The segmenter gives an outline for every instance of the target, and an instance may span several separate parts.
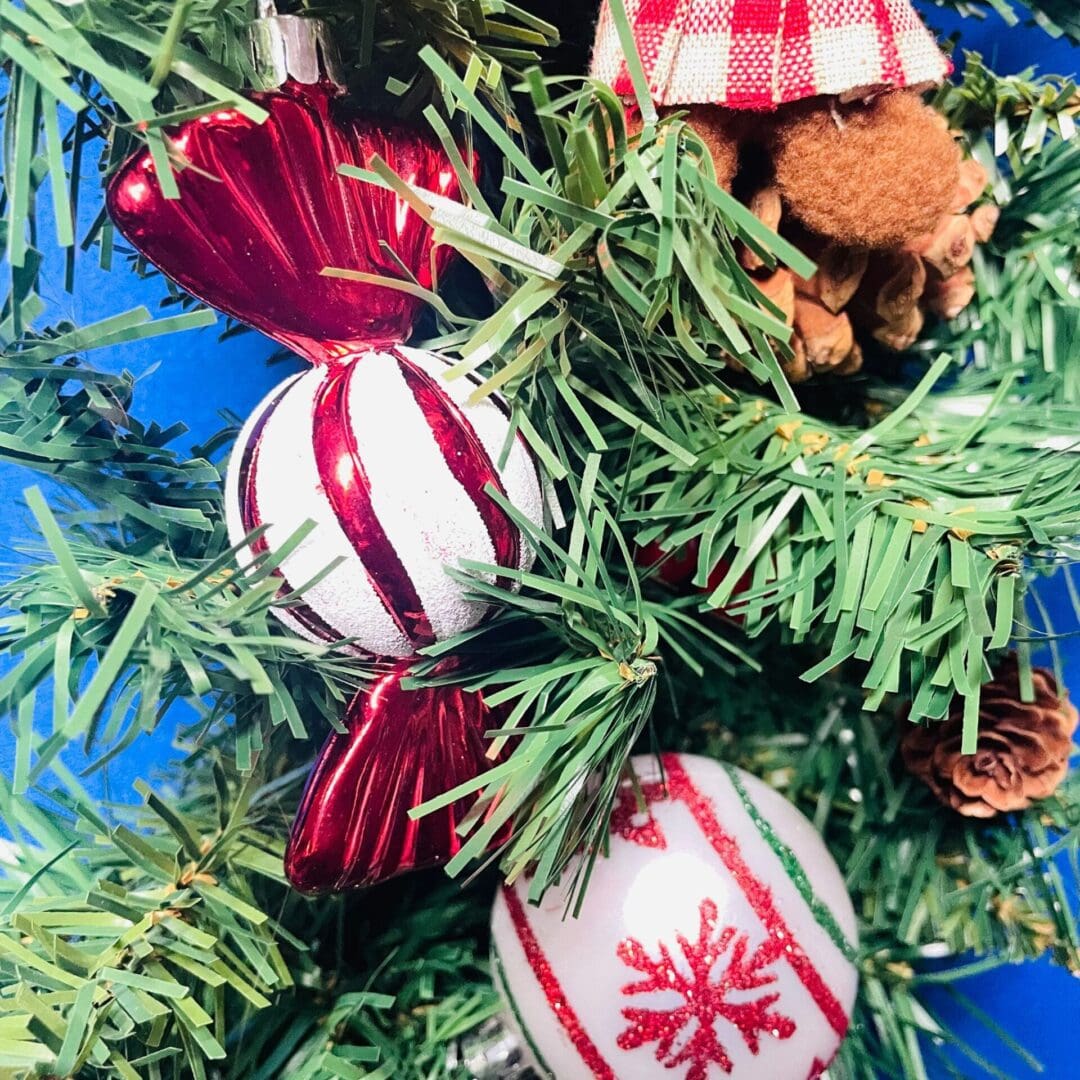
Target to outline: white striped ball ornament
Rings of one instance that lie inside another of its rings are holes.
[[[645,806],[627,781],[620,789],[612,818],[609,857],[596,860],[579,918],[568,913],[566,894],[551,887],[537,906],[529,903],[529,881],[522,877],[499,892],[492,911],[492,967],[505,1007],[502,1023],[518,1040],[525,1063],[547,1080],[816,1080],[826,1071],[846,1032],[856,996],[856,918],[840,872],[814,827],[785,798],[751,775],[696,755],[664,754],[662,776],[654,756],[633,759]]]
[[[279,565],[283,593],[303,587],[302,601],[273,609],[289,627],[317,643],[353,638],[359,651],[398,658],[477,625],[488,606],[465,598],[468,588],[445,572],[465,559],[506,568],[529,569],[534,555],[522,532],[483,489],[490,483],[533,524],[543,526],[544,493],[533,457],[520,437],[514,438],[501,469],[498,464],[509,432],[509,408],[497,395],[469,404],[476,381],[444,378],[449,362],[432,352],[393,346],[315,368],[286,381],[267,396],[240,433],[227,476],[226,509],[230,539],[236,545],[260,525],[268,526],[252,547],[252,556],[277,551],[309,520],[316,525]],[[338,557],[343,559],[334,570],[304,589]]]

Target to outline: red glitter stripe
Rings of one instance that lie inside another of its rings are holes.
[[[669,795],[685,803],[712,846],[742,889],[751,906],[771,937],[786,943],[780,955],[786,959],[834,1031],[842,1038],[847,1031],[848,1019],[843,1008],[829,989],[775,907],[771,889],[755,877],[743,859],[737,841],[723,830],[708,799],[698,791],[683,768],[676,754],[666,754],[662,757]]]
[[[470,423],[443,387],[425,370],[394,350],[394,354],[402,375],[425,419],[450,472],[466,493],[478,511],[492,544],[496,565],[517,569],[520,557],[520,533],[515,525],[484,489],[489,483],[505,498],[506,492],[494,463]],[[507,579],[499,578],[497,583],[507,588]]]
[[[256,479],[262,439],[269,418],[297,380],[292,380],[274,397],[252,427],[239,464],[238,491],[240,519],[245,533],[251,533],[263,523],[258,506]],[[306,603],[296,601],[286,608],[287,613],[317,638],[331,643],[344,637]],[[278,595],[287,595],[295,591],[279,565],[270,573],[283,583]],[[252,552],[257,556],[269,553],[269,546],[264,533],[250,544]]]
[[[509,886],[503,886],[503,893],[511,919],[528,962],[538,981],[552,1010],[569,1036],[585,1064],[598,1080],[617,1080],[616,1075],[585,1030],[568,1000],[528,921],[526,911],[514,888]]]
[[[313,404],[313,445],[320,481],[341,528],[357,553],[375,592],[400,631],[415,648],[433,644],[436,639],[414,584],[374,511],[370,481],[360,457],[349,413],[349,386],[357,364],[365,362],[361,359],[328,371]]]

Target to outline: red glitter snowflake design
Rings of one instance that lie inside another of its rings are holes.
[[[620,960],[646,977],[622,988],[625,995],[674,992],[682,996],[682,1004],[667,1009],[623,1008],[623,1015],[630,1025],[616,1040],[621,1049],[630,1050],[656,1042],[655,1059],[668,1069],[689,1066],[684,1080],[706,1080],[711,1063],[729,1074],[734,1066],[716,1031],[719,1020],[735,1026],[752,1054],[758,1055],[762,1032],[779,1039],[788,1039],[796,1032],[795,1022],[771,1008],[781,997],[776,991],[753,996],[753,992],[775,982],[776,974],[767,970],[779,957],[783,948],[771,937],[750,951],[747,935],[727,926],[717,935],[718,908],[714,902],[708,899],[701,902],[699,938],[693,943],[681,934],[675,936],[686,964],[677,964],[667,946],[660,942],[658,959],[652,959],[638,941],[628,938],[617,947]],[[723,967],[717,979],[713,972],[722,962]]]
[[[646,809],[640,810],[636,793],[630,785],[626,785],[619,790],[617,799],[610,818],[610,831],[630,842],[646,847],[662,850],[666,848],[666,839],[651,811],[652,802],[665,795],[661,784],[642,785],[642,794]]]

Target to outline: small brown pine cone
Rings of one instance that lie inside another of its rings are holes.
[[[879,325],[871,332],[874,339],[891,351],[901,352],[911,347],[917,339],[925,324],[925,316],[917,305],[887,323]]]
[[[861,332],[871,334],[873,338],[890,350],[901,351],[912,346],[926,321],[919,305],[927,280],[926,266],[917,255],[903,250],[886,253],[873,253],[858,291],[849,308],[853,319]]]
[[[979,206],[971,212],[970,217],[977,243],[985,243],[990,240],[1000,218],[1001,211],[999,207],[992,203],[988,203]]]
[[[963,704],[958,698],[944,722],[910,727],[901,741],[901,755],[907,770],[924,782],[942,803],[966,817],[989,818],[999,813],[1027,809],[1034,800],[1045,798],[1054,792],[1066,776],[1073,735],[1078,725],[1078,710],[1060,694],[1052,674],[1044,668],[1033,670],[1035,699],[1032,703],[1021,702],[1017,658],[1010,654],[997,669],[991,682],[983,686],[980,703],[978,744],[975,754],[965,755],[960,752],[963,723]]]
[[[928,309],[937,316],[949,320],[956,318],[965,309],[975,296],[976,289],[974,270],[969,266],[963,268],[949,278],[942,278],[935,271],[928,277],[924,300]]]
[[[969,158],[960,162],[959,179],[954,200],[951,208],[954,213],[959,213],[964,211],[981,196],[987,185],[989,177],[985,168],[976,160]]]
[[[875,314],[886,324],[901,324],[917,306],[925,289],[927,277],[926,265],[919,257],[909,253],[901,252],[889,258],[888,269],[874,299]]]
[[[854,296],[867,270],[869,255],[865,249],[847,248],[837,244],[831,244],[816,257],[817,271],[810,279],[797,279],[798,292],[813,297],[834,314],[841,312]]]
[[[907,245],[906,250],[918,255],[944,277],[949,277],[971,261],[976,241],[975,229],[969,216],[962,213],[943,216],[935,229]]]
[[[847,359],[835,367],[832,372],[833,375],[844,377],[858,373],[862,369],[863,363],[863,353],[861,348],[856,340],[849,354]]]
[[[794,329],[804,348],[806,361],[811,373],[834,373],[849,363],[856,348],[852,324],[846,313],[835,314],[814,298],[795,294]]]
[[[793,357],[789,360],[782,363],[782,369],[789,382],[793,384],[799,384],[805,382],[813,376],[807,357],[805,344],[797,333],[793,335],[790,343],[793,351]]]
[[[791,271],[781,267],[763,279],[755,279],[755,284],[761,293],[771,301],[783,314],[784,320],[789,326],[793,324],[795,312],[795,276]]]
[[[782,202],[778,189],[772,184],[759,190],[753,195],[749,204],[749,209],[766,227],[775,232],[779,229],[782,213]],[[739,258],[744,268],[750,271],[759,270],[765,265],[760,255],[744,245],[740,247]]]

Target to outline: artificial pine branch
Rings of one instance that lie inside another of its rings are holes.
[[[1017,376],[1014,392],[1018,400],[1074,404],[1079,392],[1073,366],[1056,362],[1058,357],[1073,355],[1080,331],[1080,284],[1077,277],[1080,236],[1076,226],[1080,177],[1080,152],[1076,140],[1075,118],[1080,110],[1080,93],[1073,78],[1035,77],[1031,71],[1003,78],[989,70],[978,55],[968,53],[962,82],[941,89],[936,100],[954,127],[965,131],[972,151],[991,173],[990,197],[1002,210],[992,242],[977,248],[974,261],[976,299],[954,321],[940,324],[919,342],[915,349],[927,358],[948,350],[963,369],[959,382],[983,390],[1004,378]]]
[[[313,904],[294,894],[281,877],[281,838],[303,769],[260,780],[258,773],[241,777],[208,748],[175,786],[157,792],[143,786],[144,810],[120,810],[124,823],[110,826],[88,800],[57,790],[53,806],[19,798],[0,780],[0,820],[19,844],[0,853],[0,974],[0,1071],[7,1077],[42,1073],[131,1077],[305,1077],[309,1080],[443,1076],[448,1043],[493,1013],[495,1001],[484,959],[485,904],[451,883],[392,886],[397,896],[382,906],[342,897]],[[270,759],[281,766],[280,745]]]
[[[258,120],[266,113],[240,91],[255,80],[247,34],[254,0],[98,0],[37,0],[30,4],[0,2],[0,55],[9,74],[0,106],[5,123],[3,252],[10,269],[10,286],[0,336],[18,337],[40,311],[35,294],[42,260],[35,246],[47,242],[36,225],[36,204],[47,183],[57,245],[68,252],[67,288],[74,286],[75,246],[100,242],[103,266],[111,261],[112,233],[103,209],[84,238],[76,235],[79,193],[87,160],[94,154],[103,178],[142,142],[149,146],[166,192],[174,193],[168,125],[223,107],[235,108]],[[478,92],[494,99],[505,114],[511,114],[503,77],[538,60],[536,49],[556,39],[556,28],[505,0],[360,0],[356,5],[309,5],[329,21],[336,44],[347,57],[362,99],[385,112],[412,116],[432,95],[432,84],[415,65],[416,52],[426,44],[463,69],[473,63],[486,71]],[[288,0],[278,10],[302,12],[310,6]]]
[[[0,687],[3,708],[20,716],[48,684],[55,726],[50,737],[21,730],[13,783],[19,796],[50,771],[69,740],[83,740],[95,771],[153,729],[170,704],[182,699],[194,704],[199,724],[213,726],[233,712],[238,716],[235,751],[239,767],[249,769],[259,755],[259,721],[286,725],[296,738],[308,738],[311,724],[339,725],[344,700],[371,669],[337,652],[311,645],[285,632],[270,609],[281,602],[273,562],[256,560],[245,575],[236,573],[240,548],[230,547],[223,521],[221,472],[205,455],[186,459],[171,446],[185,429],[141,423],[131,411],[135,380],[99,372],[70,360],[58,361],[74,344],[91,345],[158,328],[136,312],[83,331],[46,334],[12,348],[3,362],[0,456],[66,483],[79,496],[70,510],[57,517],[38,492],[29,501],[47,546],[26,548],[18,573],[0,587],[5,610],[0,649],[11,660]]]
[[[1080,970],[1080,935],[1070,915],[1080,853],[1080,786],[1074,777],[1037,808],[1010,816],[1007,824],[981,822],[943,811],[925,787],[904,770],[897,751],[906,722],[887,709],[872,715],[861,708],[862,691],[849,664],[809,688],[799,678],[813,650],[806,646],[783,645],[773,631],[750,646],[763,663],[765,678],[742,671],[725,681],[723,691],[693,678],[677,677],[670,699],[662,697],[655,723],[660,744],[733,761],[766,780],[798,805],[822,832],[845,877],[860,921],[860,996],[853,1027],[841,1051],[838,1070],[843,1077],[918,1076],[949,1045],[983,1066],[975,1051],[959,1043],[939,1019],[934,990],[950,990],[969,973],[1048,954],[1072,971]],[[996,1030],[1008,1050],[1030,1063],[1019,1046],[985,1016],[974,1018]],[[963,954],[968,960],[959,968],[941,962]]]
[[[937,6],[954,10],[962,16],[983,18],[990,12],[997,14],[1010,26],[1018,26],[1024,13],[1033,22],[1053,37],[1067,36],[1075,42],[1080,42],[1080,17],[1072,0],[929,0]]]
[[[703,586],[719,563],[728,570],[709,603],[745,616],[751,634],[780,617],[798,641],[813,636],[828,654],[809,673],[816,676],[850,655],[867,663],[868,708],[879,706],[887,692],[911,694],[917,716],[941,716],[956,690],[968,699],[971,745],[986,648],[1004,646],[1009,637],[1022,557],[1074,535],[1078,470],[1071,460],[1049,461],[1055,438],[1067,438],[1073,421],[1069,410],[1021,410],[1006,370],[978,387],[990,397],[930,393],[950,365],[942,358],[910,395],[880,394],[878,423],[863,430],[830,424],[801,409],[776,362],[787,335],[734,257],[733,239],[752,245],[771,266],[779,255],[797,267],[800,257],[711,182],[707,156],[678,117],[647,121],[639,139],[627,138],[620,109],[603,88],[586,82],[552,103],[546,83],[536,77],[524,85],[541,120],[553,167],[543,174],[506,147],[503,212],[489,217],[488,240],[475,226],[460,241],[465,256],[505,264],[500,308],[468,336],[459,370],[491,362],[496,370],[478,394],[500,385],[511,388],[524,433],[535,435],[554,408],[566,417],[560,429],[577,458],[554,475],[581,469],[588,454],[599,455],[598,489],[619,507],[630,540],[676,549],[700,541],[697,584]],[[493,126],[486,107],[438,59],[428,57],[444,84],[480,129]],[[774,389],[779,405],[716,379],[731,356]],[[960,103],[1004,95],[992,77],[973,64],[971,88],[956,92]],[[1031,142],[1031,116],[1009,113],[1027,132],[1003,140],[1002,152]],[[705,241],[701,228],[718,238],[719,252],[705,267],[693,260]],[[1031,90],[1033,99],[1072,100],[1067,86]],[[1069,152],[1071,145],[1042,126],[1048,154]],[[1045,433],[1045,469],[1029,436],[1033,419]],[[746,572],[753,575],[752,588],[731,607],[732,590]],[[535,261],[505,253],[508,238],[534,252]],[[622,450],[632,437],[641,445],[631,466]],[[1034,465],[1040,482],[1009,483]],[[447,240],[458,241],[451,222],[440,220]],[[1071,105],[1057,110],[1063,125]],[[531,439],[542,457],[544,439]]]
[[[878,389],[862,425],[849,427],[812,415],[779,374],[787,331],[734,259],[734,241],[797,267],[801,258],[710,182],[705,149],[677,116],[628,139],[620,105],[602,88],[530,74],[516,100],[501,67],[522,69],[549,29],[503,3],[364,4],[356,11],[331,10],[350,57],[380,54],[388,67],[361,75],[407,111],[444,93],[503,153],[507,178],[485,206],[487,232],[436,222],[491,279],[500,307],[479,327],[464,320],[444,342],[514,398],[516,422],[560,487],[569,528],[532,538],[542,557],[515,597],[475,584],[504,608],[495,620],[447,646],[463,656],[459,677],[518,707],[499,737],[519,740],[507,767],[476,785],[518,818],[503,864],[515,874],[537,859],[539,893],[583,843],[597,852],[623,761],[655,717],[658,740],[743,762],[804,805],[844,864],[866,927],[860,1018],[842,1064],[855,1076],[879,1066],[917,1076],[925,1065],[913,1031],[943,1034],[925,997],[921,958],[973,948],[990,964],[1048,950],[1074,967],[1078,942],[1052,853],[1077,850],[1073,789],[1003,830],[949,822],[896,778],[890,720],[860,713],[862,680],[882,703],[897,688],[939,713],[957,687],[974,700],[985,647],[1008,637],[1028,560],[1065,549],[1077,530],[1077,464],[1057,450],[1071,442],[1076,419],[1042,383],[1022,384],[1039,352],[1064,359],[1063,336],[1024,337],[1026,365],[984,364],[943,396]],[[395,902],[298,899],[280,882],[280,839],[299,791],[302,717],[323,725],[364,668],[289,638],[268,615],[274,583],[230,574],[216,465],[169,451],[170,433],[129,417],[131,380],[95,374],[68,356],[147,332],[139,324],[27,334],[38,314],[33,196],[66,147],[79,159],[101,135],[114,135],[106,169],[123,153],[129,120],[147,115],[151,141],[171,109],[214,107],[197,80],[220,79],[230,102],[243,77],[238,4],[136,5],[151,53],[131,45],[129,0],[68,4],[0,5],[15,77],[8,100],[7,237],[14,270],[5,316],[0,453],[59,479],[98,504],[58,516],[31,497],[45,540],[2,598],[13,614],[3,643],[16,660],[0,687],[19,734],[19,793],[52,774],[74,822],[7,791],[2,804],[22,850],[6,884],[0,1068],[66,1067],[83,1053],[115,1075],[201,1077],[223,1047],[225,1076],[330,1076],[444,1076],[446,1044],[494,1007],[483,964],[487,891],[405,886]],[[1075,168],[1062,136],[1075,109],[1075,87],[983,77],[976,67],[953,101],[971,127],[1002,117],[1008,151],[999,190],[1014,200],[993,256],[1002,279],[1035,264],[1040,274],[1036,312],[1071,317],[1072,222],[1060,196]],[[101,763],[181,697],[200,706],[196,746],[168,803],[154,798],[132,837],[86,804],[61,755],[70,738],[92,736]],[[733,567],[711,600],[754,634],[748,647],[689,596],[676,598],[634,565],[636,543],[700,540],[699,583],[723,554]],[[816,712],[795,676],[844,642],[866,661],[842,689],[826,680]],[[70,93],[87,103],[68,135],[48,93],[64,101],[54,61],[71,65]],[[33,702],[53,676],[54,735],[33,733]],[[70,186],[51,187],[61,246],[72,247]],[[765,387],[727,385],[731,355]],[[177,950],[174,922],[207,934],[187,951]],[[435,82],[416,70],[416,51],[430,41]],[[26,18],[55,23],[64,48],[51,45]],[[988,289],[980,277],[980,316],[999,321]],[[454,870],[486,847],[478,830]],[[856,555],[871,560],[878,574],[855,579]],[[777,683],[788,693],[766,709],[760,697]],[[144,1012],[119,1000],[126,985]],[[751,591],[733,595],[745,567]],[[523,138],[531,111],[538,140]],[[745,677],[765,660],[768,678]]]
[[[0,458],[59,480],[82,498],[85,521],[85,503],[107,510],[107,521],[122,530],[125,549],[166,538],[184,555],[218,554],[222,537],[214,538],[214,521],[220,514],[220,473],[203,455],[187,458],[171,445],[187,431],[181,423],[165,428],[153,423],[143,425],[130,413],[137,380],[126,372],[119,375],[102,372],[72,358],[72,351],[111,346],[160,333],[174,332],[215,321],[211,312],[190,313],[150,322],[149,313],[141,309],[77,330],[66,327],[28,335],[9,343],[0,360]],[[211,454],[216,448],[213,443],[203,450]]]
[[[223,775],[218,783],[221,797],[203,801],[199,817],[174,808],[147,788],[148,818],[111,828],[87,802],[64,799],[67,815],[48,814],[15,795],[5,781],[0,795],[5,823],[21,846],[7,857],[3,889],[7,899],[0,936],[0,969],[6,974],[0,1009],[7,1019],[0,1060],[13,1074],[43,1067],[65,1077],[97,1069],[132,1078],[152,1062],[184,1055],[193,1076],[206,1076],[206,1062],[224,1059],[225,1010],[243,1000],[243,1008],[260,1009],[270,1005],[269,996],[293,980],[277,945],[274,921],[252,904],[252,879],[262,875],[280,879],[280,840],[251,827],[245,816],[254,785],[250,778],[235,791]]]

